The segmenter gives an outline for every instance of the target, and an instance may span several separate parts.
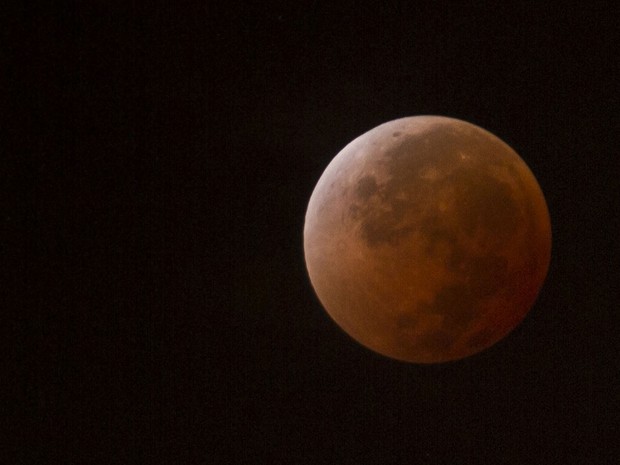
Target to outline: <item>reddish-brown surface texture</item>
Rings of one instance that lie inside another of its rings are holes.
[[[551,247],[551,227],[546,203],[536,179],[521,158],[507,145],[491,133],[465,121],[435,116],[419,116],[400,119],[383,124],[355,139],[336,156],[323,173],[309,201],[304,228],[304,245],[307,268],[313,286],[326,311],[340,327],[361,344],[386,356],[409,362],[434,363],[460,359],[489,347],[507,335],[525,316],[534,302],[548,270]]]

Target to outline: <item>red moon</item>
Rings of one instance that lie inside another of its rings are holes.
[[[547,274],[551,253],[551,226],[546,202],[536,179],[523,160],[504,142],[486,130],[461,120],[437,116],[416,116],[390,121],[367,132],[349,143],[329,164],[320,178],[309,200],[304,227],[304,249],[307,268],[313,288],[328,314],[348,334],[365,347],[391,358],[414,363],[437,363],[460,359],[482,351],[502,339],[522,321],[534,303]]]

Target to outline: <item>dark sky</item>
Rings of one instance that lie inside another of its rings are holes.
[[[20,317],[11,330],[19,343],[11,354],[10,392],[24,397],[6,450],[19,456],[17,463],[438,464],[619,463],[618,231],[617,74],[617,23],[612,10],[587,3],[575,9],[546,2],[521,2],[489,8],[434,2],[387,3],[373,7],[346,0],[337,2],[293,1],[257,6],[224,1],[141,8],[126,2],[17,10],[9,32],[28,46],[26,77],[13,76],[9,90],[25,87],[22,118],[16,123],[35,157],[20,172],[19,209],[4,222],[19,227],[18,270],[8,283],[27,298]],[[326,316],[309,283],[303,258],[302,233],[306,203],[324,168],[345,144],[383,121],[420,114],[436,114],[464,119],[489,130],[511,145],[532,169],[545,193],[553,227],[553,252],[548,278],[531,313],[510,336],[485,352],[462,361],[430,366],[401,363],[376,355],[351,340]]]

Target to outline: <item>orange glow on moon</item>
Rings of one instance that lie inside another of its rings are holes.
[[[349,335],[367,348],[392,358],[415,363],[437,363],[463,358],[488,348],[503,338],[520,323],[532,306],[547,274],[551,251],[551,227],[545,199],[535,177],[520,157],[507,145],[488,131],[463,121],[439,116],[418,116],[395,120],[376,127],[351,142],[329,164],[316,185],[309,202],[304,225],[304,247],[307,270],[316,294],[329,315]]]

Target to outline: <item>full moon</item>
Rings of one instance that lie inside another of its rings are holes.
[[[551,252],[551,227],[547,206],[539,184],[526,164],[507,144],[486,130],[461,120],[437,116],[417,116],[399,119],[382,124],[355,139],[340,151],[323,172],[309,200],[303,233],[306,265],[312,286],[327,313],[346,333],[365,347],[391,358],[414,363],[440,363],[464,358],[488,348],[503,338],[521,322],[534,304],[548,271]]]

